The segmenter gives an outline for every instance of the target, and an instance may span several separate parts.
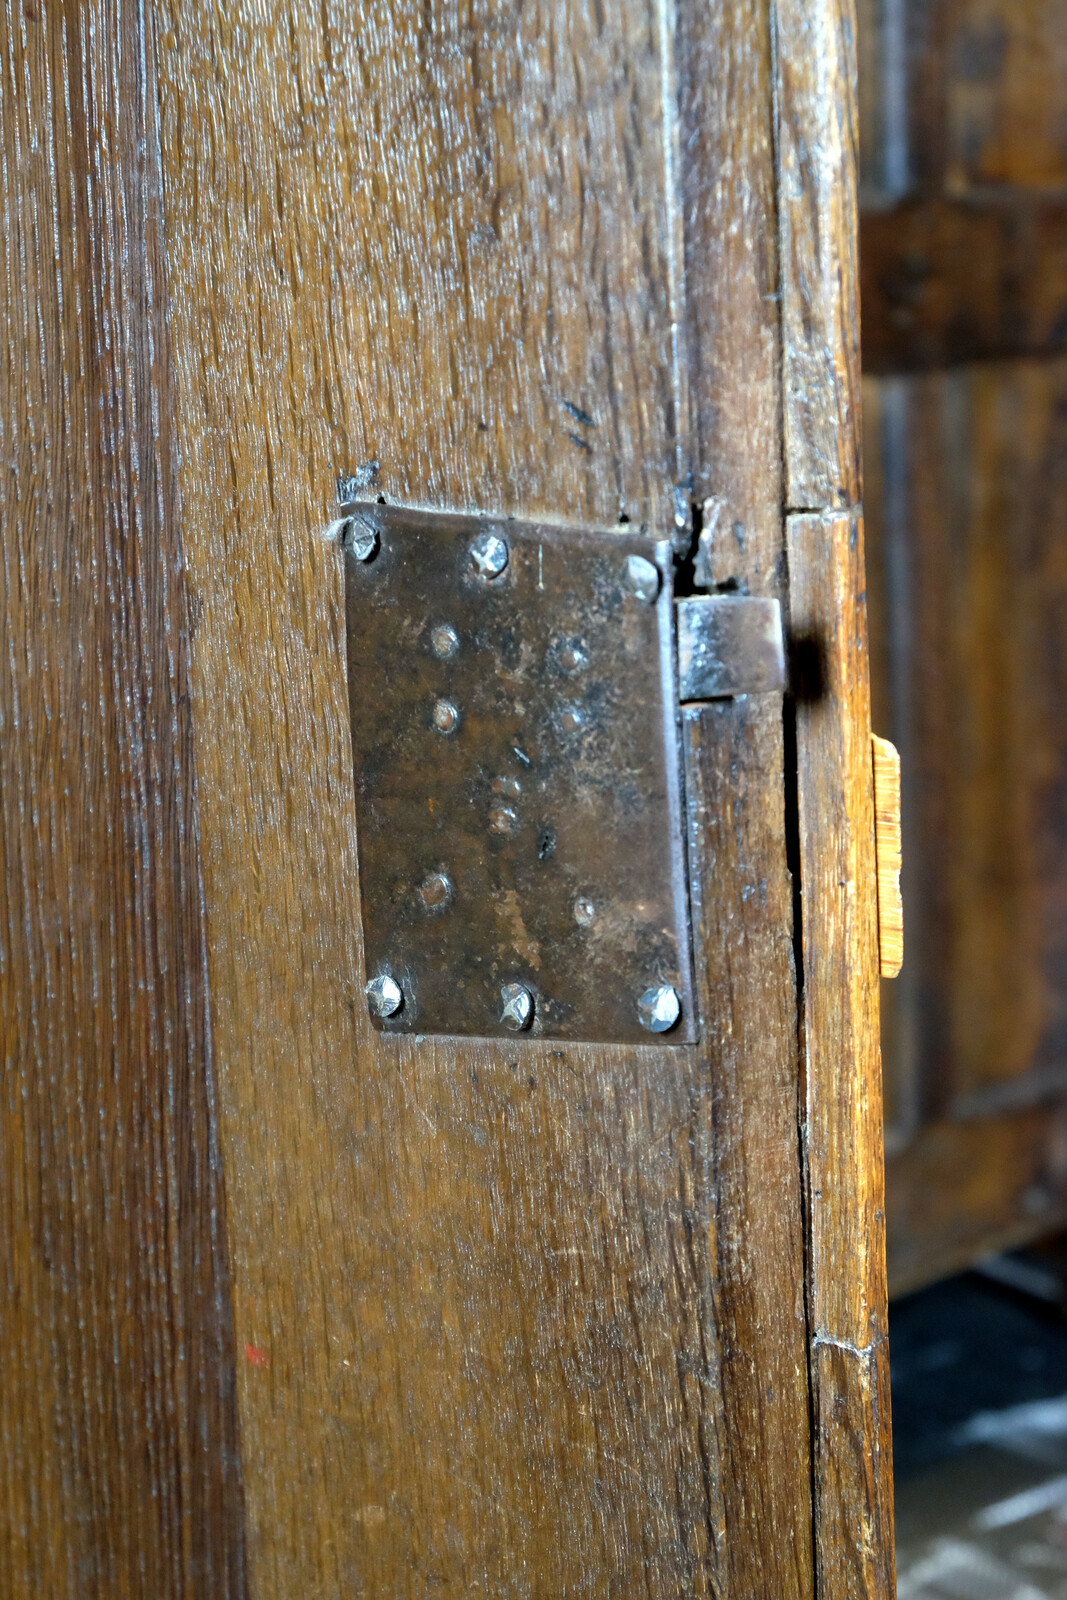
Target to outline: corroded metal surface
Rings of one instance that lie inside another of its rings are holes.
[[[785,692],[786,666],[780,603],[777,599],[737,595],[692,596],[677,602],[679,691],[682,703],[754,693]]]
[[[530,1033],[571,1039],[651,1042],[638,1008],[650,986],[671,985],[681,998],[681,1018],[659,1042],[681,1042],[694,1036],[672,661],[668,547],[646,539],[368,505],[351,508],[357,523],[377,530],[379,545],[370,561],[346,552],[348,661],[357,809],[360,884],[368,980],[390,975],[403,991],[403,1005],[391,1015],[371,1014],[385,1032],[507,1036],[507,986],[520,985],[534,997]],[[485,561],[485,533],[505,541],[507,562]],[[648,598],[648,574],[632,557],[653,563],[661,575],[659,596]]]

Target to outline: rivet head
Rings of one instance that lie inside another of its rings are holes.
[[[586,663],[586,656],[580,646],[571,642],[565,642],[559,646],[558,657],[561,665],[568,674],[577,673]]]
[[[532,1019],[534,1007],[532,995],[526,987],[518,983],[511,983],[501,987],[501,1007],[500,1020],[505,1027],[514,1032],[520,1032],[528,1027]]]
[[[362,517],[353,516],[348,519],[344,537],[345,546],[358,561],[366,562],[372,559],[379,547],[379,535],[377,529]]]
[[[452,892],[451,882],[444,873],[430,873],[419,886],[418,894],[423,905],[428,909],[438,909],[448,901]]]
[[[632,593],[643,603],[652,603],[659,593],[660,573],[654,564],[642,556],[631,554],[627,559],[625,573],[627,585]]]
[[[594,922],[596,915],[596,909],[594,904],[587,896],[579,896],[575,901],[573,907],[574,918],[577,924],[582,927],[588,927]]]
[[[455,656],[459,648],[459,638],[454,628],[448,624],[440,624],[433,628],[430,639],[431,649],[434,655],[443,660]]]
[[[583,712],[577,707],[570,706],[563,709],[559,717],[559,726],[565,734],[575,734],[582,728],[584,721]]]
[[[493,793],[513,799],[518,798],[521,793],[521,786],[517,779],[509,776],[498,776],[492,780],[491,787]]]
[[[489,828],[493,833],[505,835],[513,833],[518,825],[518,818],[516,813],[511,807],[504,805],[498,805],[491,808],[489,815]]]
[[[681,1011],[680,1000],[674,988],[668,984],[648,988],[641,996],[638,1002],[638,1015],[642,1026],[653,1033],[663,1033],[670,1030],[678,1021]]]
[[[435,702],[433,710],[433,723],[436,730],[443,734],[450,734],[457,728],[460,720],[459,713],[455,705],[447,700],[441,699]]]
[[[508,564],[509,555],[507,543],[498,535],[489,531],[481,533],[470,546],[470,561],[479,576],[490,581],[500,576]]]
[[[373,1014],[381,1018],[387,1018],[394,1015],[400,1010],[403,1003],[403,993],[398,983],[388,974],[380,974],[367,984],[366,991],[369,1007]]]

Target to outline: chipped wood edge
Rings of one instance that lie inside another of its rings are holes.
[[[901,801],[901,766],[899,753],[892,743],[872,733],[879,948],[881,977],[897,978],[903,964],[903,907],[900,883],[902,860]]]

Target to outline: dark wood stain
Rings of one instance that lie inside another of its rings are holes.
[[[885,993],[890,1282],[897,1292],[1055,1227],[1067,1214],[1062,1112],[1066,1099],[1063,936],[1064,904],[1064,566],[1064,311],[1067,7],[1047,0],[910,0],[894,12],[902,50],[887,53],[873,4],[862,4],[865,216],[862,223],[867,491],[876,725],[902,748],[906,964]]]
[[[241,1595],[256,1595],[589,1594],[804,1600],[891,1594],[891,1521],[884,1369],[869,747],[862,621],[855,298],[853,17],[847,0],[682,4],[499,4],[486,16],[443,5],[168,4],[146,23],[119,0],[69,0],[46,27],[27,11],[5,14],[3,141],[19,204],[4,286],[21,379],[3,401],[18,472],[5,476],[4,939],[0,991],[20,1077],[4,1111],[14,1313],[0,1395],[5,1539],[18,1594]],[[701,1043],[674,1047],[383,1037],[366,1017],[340,551],[322,537],[341,490],[416,505],[688,538],[690,517],[703,523],[702,573],[711,586],[779,598],[824,650],[825,679],[796,715],[773,695],[687,710],[684,725]]]
[[[187,648],[169,400],[155,93],[142,13],[120,1],[91,14],[78,4],[8,7],[0,24],[7,245],[0,279],[5,331],[5,374],[0,393],[6,467],[0,479],[0,543],[4,563],[0,684],[0,1021],[6,1072],[0,1127],[0,1192],[3,1196],[0,1405],[0,1585],[9,1596],[243,1596],[243,1542],[222,1183],[217,1146],[193,780]]]

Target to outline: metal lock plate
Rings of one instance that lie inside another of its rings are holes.
[[[371,505],[350,507],[345,537],[348,664],[364,938],[375,1025],[387,1032],[491,1036],[525,1028],[546,1038],[651,1043],[650,991],[674,989],[681,1014],[661,1039],[680,1043],[694,1038],[668,547],[646,539]]]

